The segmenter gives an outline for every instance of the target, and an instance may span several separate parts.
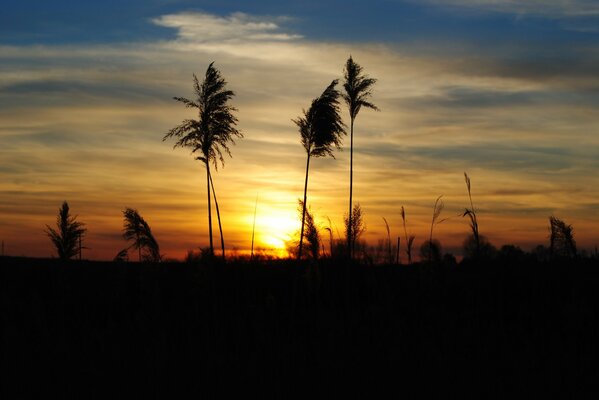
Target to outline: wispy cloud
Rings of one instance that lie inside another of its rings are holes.
[[[449,6],[462,7],[487,11],[517,14],[522,14],[535,15],[559,18],[564,17],[593,16],[599,16],[599,4],[593,0],[487,0],[424,0],[423,2],[441,6]]]
[[[178,29],[178,39],[197,43],[241,41],[287,41],[301,38],[301,35],[285,33],[279,24],[286,21],[288,17],[258,17],[239,12],[223,17],[202,13],[183,12],[183,13],[166,15],[153,19],[152,22],[160,26]]]

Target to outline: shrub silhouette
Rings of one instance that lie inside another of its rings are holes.
[[[567,224],[563,221],[553,216],[549,216],[550,226],[550,252],[552,257],[569,257],[567,258],[575,257],[577,253],[573,232],[573,227]]]
[[[356,203],[353,208],[352,217],[347,214],[344,217],[344,221],[346,233],[346,236],[349,236],[351,240],[350,240],[349,244],[352,248],[351,253],[353,253],[355,249],[356,243],[361,235],[363,234],[366,229],[363,218],[363,213],[360,204]]]
[[[349,217],[348,227],[352,228],[352,212],[353,208],[352,204],[353,196],[353,144],[354,122],[359,112],[362,107],[370,108],[374,110],[379,110],[375,105],[368,100],[371,95],[371,87],[376,83],[376,79],[370,78],[362,74],[362,67],[353,61],[351,55],[346,62],[344,73],[344,92],[342,96],[348,106],[350,117],[350,182],[349,205],[348,213]],[[352,241],[352,234],[348,230],[347,234],[348,254],[351,259],[353,250]]]
[[[315,222],[314,216],[309,207],[305,207],[301,199],[298,199],[298,211],[302,216],[305,209],[305,230],[303,238],[304,242],[304,245],[308,248],[310,257],[314,260],[319,258],[320,247],[321,241],[319,232],[317,226]]]
[[[298,255],[300,259],[302,255],[303,239],[304,235],[308,180],[310,161],[311,157],[322,157],[329,156],[333,157],[333,146],[339,149],[341,142],[341,136],[345,134],[344,125],[339,114],[339,99],[340,94],[335,88],[338,82],[337,80],[333,80],[320,96],[313,100],[309,109],[303,111],[303,115],[292,121],[298,126],[300,134],[301,142],[307,154],[305,183],[303,201],[302,219]]]
[[[515,262],[521,262],[527,254],[518,246],[509,244],[505,245],[501,246],[497,254],[499,258],[510,261]]]
[[[441,243],[437,240],[430,240],[423,242],[420,248],[420,256],[421,260],[428,260],[428,262],[434,262],[436,263],[441,261],[442,254],[442,250]]]
[[[130,248],[134,248],[138,250],[139,261],[145,260],[152,262],[159,262],[162,257],[159,251],[159,246],[151,231],[150,227],[148,224],[135,209],[127,208],[123,212],[124,222],[123,233],[123,237],[125,240],[134,242],[128,248],[124,250],[125,252]],[[122,250],[116,257],[122,256]]]
[[[45,231],[55,248],[59,258],[63,260],[70,259],[80,252],[78,248],[81,240],[87,230],[81,222],[76,221],[76,216],[70,216],[69,207],[67,201],[64,201],[58,212],[56,224],[58,229],[56,230],[47,225]]]
[[[113,259],[114,262],[125,262],[129,261],[128,252],[128,248],[127,248],[120,250]]]
[[[470,234],[465,239],[462,246],[465,258],[491,258],[497,253],[497,249],[492,245],[484,235],[481,235],[475,238],[474,234]]]
[[[163,137],[163,141],[171,137],[178,139],[174,147],[190,147],[193,153],[198,152],[202,155],[195,158],[204,163],[206,170],[208,221],[210,248],[210,254],[214,255],[212,231],[211,196],[211,179],[210,164],[212,163],[217,170],[218,164],[217,159],[224,166],[223,152],[231,156],[229,144],[235,144],[233,137],[243,137],[242,133],[236,129],[237,119],[232,113],[237,109],[227,104],[235,94],[232,90],[225,90],[226,82],[222,77],[219,70],[215,69],[213,61],[208,67],[205,76],[204,81],[200,84],[195,74],[193,76],[195,100],[191,100],[181,97],[174,97],[174,99],[185,104],[189,108],[196,108],[198,112],[198,119],[186,119],[179,125],[172,129]],[[224,241],[221,228],[221,244],[224,257]]]

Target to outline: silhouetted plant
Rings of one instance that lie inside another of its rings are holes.
[[[49,237],[57,252],[58,257],[63,260],[67,260],[77,255],[80,250],[80,243],[81,239],[85,234],[87,230],[84,226],[86,224],[76,221],[77,216],[71,216],[69,210],[69,206],[65,200],[59,209],[56,224],[58,229],[56,230],[47,225],[44,231]]]
[[[231,156],[229,144],[234,144],[233,137],[243,137],[243,134],[236,129],[237,119],[232,113],[237,109],[227,104],[235,94],[232,90],[225,90],[226,82],[221,76],[220,72],[211,63],[208,67],[205,76],[204,81],[200,84],[194,73],[193,77],[196,99],[192,101],[181,97],[174,97],[174,99],[185,104],[189,108],[196,108],[198,112],[198,119],[186,119],[179,125],[171,130],[164,136],[163,141],[171,137],[179,138],[173,147],[190,147],[193,153],[200,152],[201,156],[195,158],[203,162],[206,168],[206,176],[208,207],[208,219],[210,250],[210,255],[214,254],[212,231],[210,168],[211,162],[217,170],[218,165],[217,160],[224,166],[223,152]],[[221,241],[224,257],[224,241],[221,234]]]
[[[189,264],[202,264],[213,259],[209,248],[199,248],[196,250],[188,250],[184,261]]]
[[[537,261],[545,262],[549,260],[551,257],[551,253],[550,249],[545,246],[541,244],[535,246],[531,252],[531,253]]]
[[[383,239],[378,239],[376,245],[365,246],[373,264],[386,264],[388,265],[395,264],[397,259],[395,257],[396,251],[397,249],[395,244],[389,245],[389,241],[387,237]]]
[[[394,261],[392,253],[392,249],[390,232],[390,228],[386,218],[382,217],[383,221],[384,221],[387,233],[387,240],[386,244],[387,248],[387,253],[386,262],[391,264]]]
[[[256,218],[257,212],[258,196],[258,192],[256,195],[253,223],[252,232],[251,244],[251,248],[250,259],[254,259],[254,244],[255,234]]]
[[[210,178],[210,183],[215,204],[215,208],[216,208],[219,230],[221,242],[221,248],[223,260],[225,257],[225,249],[224,238],[221,221],[220,211],[217,199],[216,193],[213,182],[212,174],[211,174],[209,180]]]
[[[481,245],[479,235],[477,216],[473,205],[471,193],[471,182],[469,177],[466,172],[464,172],[465,182],[467,187],[470,204],[471,208],[466,208],[464,213],[461,217],[468,216],[470,221],[470,225],[475,245],[476,254],[480,253],[481,249]]]
[[[553,216],[549,216],[550,226],[550,252],[552,257],[575,257],[577,252],[576,245],[574,238],[572,225],[568,225],[563,221]]]
[[[334,79],[318,98],[314,99],[309,109],[303,111],[303,115],[292,121],[298,126],[301,138],[301,142],[307,153],[306,173],[303,202],[302,221],[300,233],[300,240],[298,254],[298,258],[301,258],[302,254],[303,241],[305,221],[305,210],[307,198],[307,192],[310,161],[311,157],[319,157],[330,156],[334,158],[333,153],[333,146],[339,149],[341,142],[341,136],[345,134],[344,125],[339,114],[339,93],[335,88],[338,81]]]
[[[479,235],[478,238],[475,238],[474,234],[469,234],[466,238],[463,243],[463,247],[464,257],[469,258],[491,258],[495,256],[497,252],[497,250],[489,241],[484,235]]]
[[[135,209],[127,208],[123,212],[124,222],[123,233],[123,237],[125,240],[133,242],[127,250],[130,248],[134,248],[138,250],[139,261],[142,262],[142,250],[146,251],[143,255],[143,259],[152,262],[159,262],[162,257],[159,251],[159,246],[151,231],[150,227],[147,223]]]
[[[315,260],[318,259],[320,248],[320,237],[317,225],[316,225],[313,213],[310,211],[309,207],[305,207],[303,201],[300,199],[298,199],[298,213],[305,213],[305,232],[303,238],[307,247],[309,251],[310,257]]]
[[[521,262],[525,258],[526,254],[520,247],[514,245],[508,244],[502,246],[498,252],[498,257],[505,260],[512,262]]]
[[[363,218],[363,213],[360,204],[356,203],[353,208],[351,219],[347,213],[344,217],[344,220],[346,235],[350,235],[351,240],[349,243],[352,248],[351,252],[353,253],[355,249],[356,243],[359,238],[364,232],[366,228]]]
[[[442,258],[442,262],[447,266],[453,266],[457,265],[457,260],[455,256],[453,254],[449,253],[445,253]]]
[[[439,220],[440,215],[444,207],[444,203],[441,199],[442,195],[436,199],[433,210],[431,225],[429,239],[428,243],[434,244],[433,239],[433,227],[445,221],[447,218]],[[434,246],[430,245],[427,247],[432,251]],[[432,261],[432,252],[429,256],[429,261]]]
[[[113,261],[116,262],[126,262],[129,260],[128,253],[128,248],[126,248],[121,250],[120,250],[114,258]]]
[[[427,260],[430,262],[438,262],[441,260],[442,252],[442,248],[440,242],[437,240],[429,240],[424,242],[423,242],[420,248],[420,258],[423,260]]]
[[[354,121],[362,107],[370,108],[378,111],[379,109],[368,100],[371,96],[371,87],[376,83],[376,79],[374,79],[362,74],[362,67],[353,61],[351,55],[346,62],[344,73],[344,90],[343,97],[349,109],[350,119],[350,182],[349,205],[348,213],[349,219],[348,227],[354,226],[351,221],[352,217],[353,183],[353,143]],[[351,244],[351,232],[347,232],[348,256],[352,258],[353,247]]]
[[[406,251],[408,259],[408,263],[411,264],[412,262],[412,249],[413,243],[416,237],[412,235],[408,236],[406,224],[406,216],[404,207],[402,205],[401,209],[401,213],[403,224],[404,231],[406,242]]]
[[[329,236],[329,257],[333,257],[333,232],[332,223],[329,217],[327,215],[328,227],[327,225],[324,229],[328,232]]]

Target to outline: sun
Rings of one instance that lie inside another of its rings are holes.
[[[291,214],[282,210],[269,210],[268,213],[258,214],[256,218],[256,236],[258,245],[267,249],[275,250],[278,256],[287,256],[286,244],[293,236],[298,229],[300,224],[295,214]]]

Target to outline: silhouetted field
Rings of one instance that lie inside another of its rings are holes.
[[[35,392],[67,398],[83,398],[98,394],[177,398],[180,393],[192,391],[202,398],[221,397],[229,391],[257,391],[267,397],[288,397],[302,394],[322,396],[348,394],[370,398],[390,389],[392,397],[437,394],[452,398],[474,393],[481,396],[532,395],[549,392],[577,396],[599,389],[599,266],[597,261],[585,260],[544,263],[526,259],[446,265],[380,266],[350,266],[324,261],[316,265],[288,261],[216,263],[211,265],[84,262],[5,257],[1,259],[2,333],[2,389],[5,394]]]

